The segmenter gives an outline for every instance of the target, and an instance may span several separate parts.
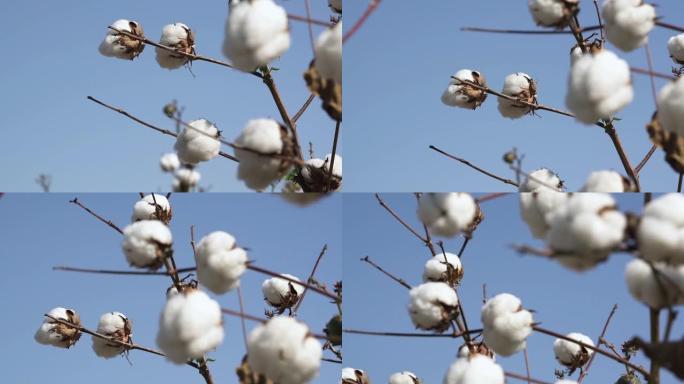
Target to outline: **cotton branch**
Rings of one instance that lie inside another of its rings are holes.
[[[318,257],[317,257],[311,272],[306,280],[307,284],[312,284],[314,276],[321,260],[327,251],[328,246],[325,244],[319,253]],[[300,297],[296,305],[293,310],[293,313],[296,313],[303,301],[308,290],[306,286]]]
[[[390,278],[399,284],[408,289],[409,289],[413,288],[402,278],[397,277],[392,274],[388,272],[370,259],[368,255],[364,257],[359,260],[366,262],[378,270],[382,273]]]
[[[461,333],[446,333],[442,334],[434,333],[413,333],[391,332],[370,331],[350,329],[344,329],[343,331],[344,333],[364,335],[377,336],[409,337],[415,337],[438,338],[459,338],[464,335]],[[481,328],[467,331],[471,334],[478,334],[484,332]]]
[[[389,212],[391,216],[395,218],[398,222],[421,241],[427,245],[430,244],[427,238],[425,238],[421,235],[400,217],[390,206],[386,204],[384,200],[376,192],[375,197],[380,205]]]
[[[302,16],[290,14],[288,14],[288,19],[296,21],[305,22],[305,23],[317,25],[329,28],[331,28],[333,25],[329,22],[313,19],[307,16]]]
[[[511,185],[517,188],[520,187],[518,183],[510,179],[504,178],[477,166],[465,159],[456,156],[446,152],[440,149],[433,145],[430,145],[429,148],[447,157],[457,161],[485,175],[492,178],[504,183]]]
[[[81,203],[78,199],[79,198],[75,198],[73,199],[68,202],[77,205],[96,218],[100,221],[106,224],[113,229],[116,230],[119,234],[123,235],[123,232],[120,227],[119,227],[110,220],[104,218],[96,213],[86,206]]]
[[[487,28],[473,27],[463,27],[459,30],[466,32],[482,32],[487,33],[510,34],[535,35],[562,35],[573,34],[573,31],[569,30],[530,30],[508,29]],[[580,32],[585,32],[597,30],[602,28],[599,26],[592,26],[579,29]]]
[[[605,322],[603,329],[597,340],[596,346],[600,347],[603,342],[606,333],[611,320],[618,308],[618,304],[615,304],[612,309],[608,317]],[[591,367],[596,356],[596,354],[592,354],[592,355],[583,371],[581,373],[577,381],[580,384],[588,374]]]
[[[360,18],[357,21],[347,32],[343,37],[343,44],[348,40],[360,29],[370,16],[377,8],[380,4],[382,0],[371,0],[367,8]]]

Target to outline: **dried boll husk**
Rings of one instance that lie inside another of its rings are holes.
[[[310,64],[309,68],[303,75],[304,79],[309,90],[321,99],[322,103],[322,108],[328,115],[332,119],[336,121],[342,121],[342,84],[338,83],[331,79],[326,79],[321,76],[320,75],[315,65],[314,60]]]
[[[684,173],[684,138],[673,132],[668,131],[662,128],[661,124],[657,121],[657,111],[653,116],[651,123],[647,124],[646,129],[652,142],[657,146],[663,149],[665,153],[665,160],[676,173]]]

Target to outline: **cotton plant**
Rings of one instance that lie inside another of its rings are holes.
[[[487,94],[485,91],[465,82],[466,81],[473,83],[482,87],[487,87],[486,78],[480,72],[467,69],[462,69],[455,73],[450,80],[447,88],[442,94],[441,99],[442,103],[448,106],[469,109],[476,109],[486,100]]]
[[[571,373],[587,364],[594,352],[592,349],[589,349],[581,345],[567,340],[558,338],[554,341],[553,348],[555,359],[561,364],[569,369]],[[594,347],[593,339],[583,334],[574,332],[566,335],[569,338],[590,346]]]
[[[81,323],[79,314],[74,310],[61,307],[55,307],[47,313],[53,318],[45,317],[43,322],[34,335],[35,341],[41,344],[67,349],[73,346],[81,337],[81,333],[79,330],[56,321],[54,319],[62,320],[80,327]]]
[[[669,38],[667,46],[669,54],[674,63],[681,65],[684,65],[684,33],[673,36]]]
[[[458,255],[446,252],[436,254],[425,263],[423,275],[422,277],[424,282],[443,282],[453,286],[458,285],[463,277],[464,272],[462,264]]]
[[[427,282],[411,289],[409,294],[410,300],[407,309],[415,328],[442,333],[450,327],[452,322],[458,314],[458,305],[459,301],[456,293],[452,287],[445,283],[439,282]]]
[[[648,33],[655,27],[656,15],[655,8],[642,0],[607,0],[604,4],[602,11],[605,27],[606,38],[615,46],[624,51],[632,51],[642,46],[648,42]]]
[[[128,60],[132,60],[142,53],[146,45],[139,40],[125,35],[121,31],[126,32],[137,37],[144,38],[144,32],[142,26],[137,22],[124,19],[120,19],[111,24],[104,39],[99,46],[99,52],[104,56]]]
[[[574,15],[575,16],[579,10],[579,0],[528,0],[528,7],[533,19],[536,24],[545,27],[551,27],[561,29],[567,26]]]
[[[564,183],[558,174],[547,168],[540,168],[526,175],[524,179],[519,186],[519,192],[530,192],[553,191],[562,191],[564,188]]]
[[[453,237],[460,233],[467,233],[473,230],[482,218],[480,209],[476,201],[470,194],[464,193],[426,193],[420,198],[417,213],[419,218],[434,234],[445,237]]]
[[[628,263],[625,269],[625,278],[628,289],[634,299],[652,309],[658,310],[673,306],[679,306],[684,305],[684,265],[673,266],[661,262],[649,263],[640,259],[634,259]]]
[[[311,381],[318,376],[322,357],[322,347],[320,343],[311,333],[307,325],[291,317],[278,316],[252,330],[247,340],[247,353],[249,365],[254,371],[279,384],[303,384]]]
[[[104,336],[121,343],[128,344],[132,343],[132,322],[123,314],[119,312],[109,312],[102,315],[99,320],[97,329],[97,333]],[[119,356],[126,351],[125,347],[120,344],[94,336],[92,338],[92,348],[97,356],[107,359]]]
[[[678,193],[669,193],[651,201],[645,206],[643,214],[637,228],[636,238],[640,256],[644,259],[653,262],[664,262],[675,265],[684,265],[684,196]]]
[[[282,55],[289,49],[291,42],[288,23],[287,12],[272,0],[252,0],[250,1],[231,1],[230,9],[225,28],[225,36],[223,46],[223,53],[231,62],[233,66],[244,71],[252,72],[259,67],[267,65]]]
[[[449,368],[443,380],[443,384],[503,384],[506,382],[504,372],[501,366],[495,363],[490,357],[476,353],[475,355],[463,358],[458,358]]]
[[[221,144],[219,139],[220,137],[220,132],[216,126],[211,122],[205,119],[198,119],[190,122],[184,127],[178,136],[174,147],[180,160],[184,164],[196,165],[201,162],[205,162],[210,160],[219,154]]]
[[[618,193],[629,192],[633,191],[634,187],[631,181],[616,171],[608,170],[597,171],[591,172],[581,189],[580,192]]]
[[[240,278],[244,274],[248,260],[246,250],[238,246],[235,237],[228,233],[221,231],[216,231],[207,235],[200,240],[196,248],[197,278],[202,285],[215,294],[224,294],[240,286]]]
[[[135,222],[143,220],[159,220],[166,224],[171,220],[173,213],[170,203],[167,197],[161,194],[153,194],[142,196],[142,198],[134,204],[131,221]]]
[[[165,68],[170,70],[179,68],[189,63],[189,59],[187,55],[181,54],[195,54],[195,33],[185,24],[177,22],[163,26],[162,33],[159,43],[164,46],[171,48],[182,53],[173,53],[168,50],[156,47],[156,60],[160,67]]]
[[[513,101],[503,98],[498,98],[498,109],[502,116],[511,119],[516,119],[531,113],[535,110],[524,103],[529,103],[536,104],[536,98],[537,92],[536,81],[526,73],[518,72],[509,75],[505,78],[503,88],[501,93],[519,100]]]
[[[301,168],[300,176],[295,179],[303,190],[307,192],[315,192],[338,191],[342,186],[342,157],[336,154],[332,163],[332,154],[327,154],[324,159],[314,158],[307,160]],[[332,164],[332,171],[330,168]]]
[[[124,228],[123,233],[122,249],[125,256],[130,265],[137,268],[145,268],[153,270],[159,269],[163,265],[164,261],[171,249],[173,240],[171,231],[164,223],[158,220],[142,220],[132,223]]]
[[[262,291],[265,301],[274,308],[277,314],[282,314],[285,310],[289,310],[299,302],[304,291],[304,287],[302,285],[294,283],[292,281],[277,277],[273,277],[264,281],[262,284]],[[300,282],[300,279],[295,276],[288,274],[282,274],[280,275],[295,281]]]
[[[521,300],[512,294],[502,293],[488,300],[482,308],[481,317],[484,329],[483,336],[485,344],[496,353],[503,356],[510,356],[526,348],[526,339],[532,333],[533,317],[531,312],[523,308]]]
[[[248,188],[256,190],[263,190],[286,174],[291,167],[291,163],[280,157],[289,155],[292,149],[291,141],[287,129],[272,119],[257,119],[249,121],[235,142],[236,146],[235,155],[240,161],[238,167],[238,179],[243,180]]]
[[[389,384],[421,384],[422,382],[414,373],[407,371],[401,371],[403,372],[398,372],[391,375],[389,379]]]
[[[344,367],[341,372],[341,384],[370,384],[370,379],[367,373],[363,370],[358,369],[350,367]]]

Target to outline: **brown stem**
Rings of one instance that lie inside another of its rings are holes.
[[[509,195],[512,193],[504,192],[497,192],[495,193],[491,193],[484,195],[481,196],[476,199],[477,202],[480,203],[486,202],[492,200]]]
[[[291,132],[295,148],[295,156],[301,159],[302,155],[301,148],[295,124],[291,119],[272,76],[270,68],[263,77],[263,81],[269,90],[283,121]]]
[[[408,284],[404,279],[397,277],[390,273],[385,270],[377,264],[371,260],[368,256],[366,256],[360,259],[360,260],[365,262],[369,264],[374,267],[385,275],[389,277],[393,280],[409,290],[413,288]]]
[[[267,275],[279,278],[304,287],[321,295],[329,298],[336,302],[340,299],[337,296],[331,293],[326,290],[310,284],[296,280],[280,274],[254,265],[250,263],[247,265],[247,269]]]
[[[599,25],[600,34],[600,38],[602,42],[605,42],[604,28],[603,25],[601,14],[599,7],[598,0],[593,0],[594,5]]]
[[[610,138],[618,154],[623,167],[634,184],[637,192],[639,192],[640,188],[639,179],[635,171],[632,167],[619,137],[616,130],[611,122],[609,122],[605,125],[604,129]]]
[[[650,82],[653,101],[656,108],[657,108],[657,94],[655,81],[654,76],[654,68],[651,50],[647,41],[644,48],[646,54],[648,66],[648,72]]]
[[[656,145],[652,145],[648,152],[635,168],[635,173],[638,175],[643,168],[650,159],[654,153],[657,148],[657,146]]]
[[[380,4],[382,0],[371,0],[367,8],[360,18],[356,22],[345,34],[343,37],[343,43],[345,43],[360,29],[370,16],[377,8]]]
[[[104,218],[93,211],[81,203],[78,199],[79,198],[75,198],[73,199],[68,202],[77,205],[96,218],[118,232],[119,232],[119,234],[123,235],[123,230],[122,232],[121,228],[116,225],[110,220]]]
[[[650,70],[634,67],[630,67],[630,71],[634,73],[647,75],[651,75],[656,77],[673,81],[677,78],[673,76],[668,74],[664,74],[659,72],[655,72]]]
[[[67,271],[72,272],[93,273],[101,274],[122,275],[142,275],[165,276],[169,276],[169,273],[164,271],[159,272],[157,271],[133,271],[111,270],[89,269],[83,268],[79,268],[63,266],[56,266],[51,269],[58,271]],[[181,273],[182,270],[177,270]],[[192,270],[196,270],[193,267]]]
[[[650,340],[652,345],[657,345],[659,342],[659,330],[660,326],[659,321],[660,310],[658,309],[649,308],[650,330]],[[660,384],[660,365],[657,359],[651,359],[651,364],[649,378],[650,376],[649,384]]]
[[[433,244],[430,232],[426,224],[424,223],[423,222],[423,227],[425,235],[425,242],[432,256],[436,256],[436,251]],[[415,193],[416,199],[419,204],[422,194],[420,193]]]
[[[604,324],[602,331],[597,340],[596,346],[600,347],[604,338],[611,320],[617,310],[618,306],[616,303],[612,308],[612,309],[609,315]],[[587,364],[585,368],[581,373],[577,381],[580,384],[588,374],[591,367],[596,356],[598,356],[593,353]]]
[[[413,333],[391,332],[385,332],[371,331],[348,329],[343,330],[344,333],[365,335],[378,336],[408,337],[424,337],[431,338],[429,337],[440,338],[459,338],[463,336],[462,334],[458,333],[446,333],[442,334],[432,333]],[[480,333],[484,330],[480,329],[476,329],[468,331],[471,334],[475,334]]]
[[[512,34],[537,35],[564,35],[571,34],[574,32],[570,30],[527,30],[505,29],[488,28],[472,27],[463,27],[459,30],[467,32],[482,32],[489,33]],[[602,27],[599,26],[591,26],[580,29],[581,32],[585,32],[598,30]]]
[[[221,312],[225,314],[237,317],[244,319],[258,322],[263,323],[265,323],[269,320],[267,319],[256,316],[247,314],[242,311],[237,311],[225,308],[221,308]]]
[[[305,0],[306,18],[309,40],[313,55],[314,54],[315,56],[315,48],[313,32],[311,17],[311,11],[310,0]]]
[[[306,101],[305,102],[302,106],[292,118],[293,123],[294,122],[295,124],[304,113],[315,98],[315,94],[310,94]]]
[[[534,379],[531,379],[531,373],[530,369],[529,360],[528,354],[527,347],[525,347],[524,352],[524,357],[526,372],[527,377],[524,379],[527,380],[528,384],[534,382]]]
[[[683,177],[684,175],[683,173],[679,173],[678,179],[677,192],[682,192]]]
[[[317,257],[311,272],[308,277],[306,281],[309,284],[313,284],[312,280],[315,274],[320,262],[327,251],[328,246],[325,244],[319,253],[318,257]],[[297,313],[297,312],[303,301],[308,290],[306,286],[296,305],[293,310],[293,313]]]
[[[333,168],[336,154],[337,150],[338,140],[340,129],[341,121],[337,120],[336,123],[334,135],[333,145],[331,154],[331,158],[328,173],[328,182],[325,190],[330,192],[333,178]]]
[[[419,233],[403,220],[392,208],[388,206],[382,198],[376,193],[375,195],[376,199],[381,206],[386,210],[401,224],[415,236],[421,241],[426,244],[428,243],[426,238],[422,237]]]
[[[455,156],[444,151],[440,149],[433,145],[430,145],[429,148],[447,157],[457,161],[485,175],[507,184],[517,187],[520,186],[515,181],[497,175],[483,169],[473,164],[469,161],[465,159]]]
[[[680,32],[684,32],[684,27],[679,26],[672,24],[660,21],[656,21],[655,24],[655,25],[668,29]]]
[[[302,16],[290,14],[288,14],[288,19],[296,21],[307,22],[305,23],[317,25],[329,28],[333,26],[330,22],[323,21],[310,18],[310,16]],[[309,13],[309,9],[307,9],[307,14]]]

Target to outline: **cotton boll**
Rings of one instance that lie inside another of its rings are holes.
[[[142,220],[159,220],[167,224],[171,220],[172,214],[172,210],[169,201],[164,195],[158,194],[151,194],[143,197],[142,199],[135,203],[131,220],[134,222]]]
[[[488,300],[482,308],[481,317],[484,326],[483,339],[486,345],[499,355],[509,356],[526,348],[526,339],[532,332],[533,317],[531,313],[523,308],[520,299],[510,294],[504,293],[496,296]]]
[[[640,259],[634,259],[626,266],[625,273],[625,277],[630,294],[638,301],[654,309],[661,309],[670,306],[684,305],[684,265],[672,266],[659,262],[652,264],[658,273],[654,273],[653,268],[646,262]]]
[[[218,155],[221,143],[218,139],[220,136],[219,132],[215,125],[205,119],[198,119],[190,122],[181,132],[178,136],[174,147],[177,152],[179,158],[183,163],[195,165],[200,162],[207,161]]]
[[[475,109],[481,105],[485,100],[487,96],[486,92],[463,82],[464,81],[469,81],[478,85],[485,87],[487,86],[485,78],[480,72],[467,69],[463,69],[455,73],[450,80],[448,87],[443,93],[441,97],[442,104],[449,106],[459,107],[469,109]]]
[[[307,206],[316,202],[326,195],[322,193],[308,192],[304,192],[300,185],[292,181],[288,181],[283,187],[281,193],[278,195],[288,202],[302,207]]]
[[[175,152],[169,153],[163,155],[160,159],[160,167],[163,172],[173,172],[180,168],[180,161],[177,154]]]
[[[590,174],[584,185],[579,192],[592,192],[615,193],[620,193],[630,191],[632,190],[630,181],[615,171],[603,170],[605,171],[595,171]]]
[[[483,342],[474,342],[472,341],[468,344],[464,344],[459,347],[457,357],[460,358],[466,358],[472,355],[483,355],[488,357],[495,361],[496,359],[494,352]]]
[[[571,17],[579,12],[578,0],[528,0],[528,6],[531,14],[536,24],[542,26],[548,27],[563,28],[567,25]]]
[[[501,93],[510,96],[527,103],[536,103],[536,82],[527,74],[520,72],[508,75],[505,79],[503,89]],[[519,118],[534,111],[533,109],[523,103],[511,101],[504,98],[498,98],[498,110],[504,117],[514,119]]]
[[[327,176],[330,172],[331,154],[329,154],[323,159],[313,158],[306,161],[300,172],[302,181],[301,184],[303,189],[308,192],[327,192],[329,186],[331,191],[336,191],[341,188],[342,176],[342,157],[336,154],[334,163],[332,165],[332,180]]]
[[[75,344],[79,339],[81,335],[81,331],[57,322],[51,318],[45,317],[42,324],[36,332],[34,336],[35,341],[41,344],[54,346],[60,348],[69,348]],[[81,323],[78,313],[74,310],[61,307],[56,307],[47,313],[53,318],[66,321],[80,327]]]
[[[563,182],[557,174],[546,168],[541,168],[530,173],[520,185],[519,188],[519,192],[529,192],[552,191],[562,191],[564,187]]]
[[[342,83],[342,22],[340,21],[333,27],[322,32],[315,43],[315,65],[321,77],[325,79],[331,79],[338,83]]]
[[[656,16],[655,8],[651,5],[646,3],[642,0],[607,0],[604,4],[602,12],[605,26],[606,38],[614,45],[624,51],[631,51],[642,46],[648,42],[648,34],[653,28],[655,24]]]
[[[471,195],[464,193],[427,193],[419,200],[418,211],[418,216],[423,223],[436,235],[447,237],[452,237],[462,232],[472,231],[481,218],[481,213],[479,207]]]
[[[227,232],[217,231],[209,234],[201,239],[196,248],[197,274],[199,282],[208,289],[214,293],[221,294],[225,293],[239,286],[240,282],[240,278],[246,269],[247,258],[247,254],[245,250],[237,246],[235,238]]]
[[[141,220],[127,226],[123,231],[124,238],[122,244],[122,249],[130,265],[139,268],[148,268],[154,270],[158,269],[163,264],[163,260],[171,249],[172,241],[172,234],[168,227],[160,221],[154,220]]]
[[[99,51],[103,56],[131,60],[135,58],[144,50],[145,44],[138,40],[131,38],[111,29],[107,29],[107,34],[99,47]],[[137,22],[124,19],[119,19],[109,26],[115,29],[132,34],[139,37],[144,38],[144,32],[142,26]]]
[[[566,96],[566,104],[580,122],[591,125],[600,119],[610,119],[633,100],[633,92],[629,64],[609,51],[603,50],[592,55],[583,55],[572,65],[568,81],[568,88]]]
[[[471,357],[457,359],[450,367],[443,381],[444,384],[505,384],[505,378],[503,369],[490,358],[486,356],[477,354]]]
[[[558,381],[557,381],[553,384],[577,384],[577,382],[572,380],[560,380]]]
[[[341,377],[342,375],[341,382],[343,384],[370,384],[370,380],[367,374],[363,370],[347,367],[342,370]]]
[[[439,253],[427,261],[424,268],[423,277],[423,282],[444,282],[453,285],[458,284],[463,276],[463,268],[459,256],[451,253],[446,252],[444,253]]]
[[[413,372],[403,371],[402,372],[398,372],[391,375],[389,379],[389,384],[420,384],[421,382]]]
[[[125,315],[119,312],[111,312],[101,315],[98,325],[97,333],[111,338],[117,341],[128,344],[132,342],[131,336],[132,332],[132,323]],[[115,343],[93,336],[92,339],[92,347],[96,355],[107,359],[115,357],[126,351],[125,347]]]
[[[556,360],[563,365],[569,367],[574,370],[583,366],[588,362],[594,351],[573,342],[558,338],[554,342],[553,348]],[[567,337],[593,347],[594,344],[591,338],[585,335],[578,333],[571,333],[566,335]]]
[[[259,326],[251,332],[248,338],[247,352],[249,365],[255,371],[280,384],[303,384],[309,382],[318,376],[322,354],[322,348],[320,342],[313,337],[308,327],[304,324],[290,317],[284,317],[278,316]]]
[[[172,187],[174,192],[189,192],[195,188],[198,184],[201,178],[201,174],[197,171],[195,169],[183,167],[176,171],[174,175],[175,176]]]
[[[410,301],[407,309],[416,328],[427,330],[433,330],[440,333],[444,332],[449,328],[451,320],[457,316],[458,298],[455,291],[445,283],[437,282],[427,282],[411,289],[410,294]]]
[[[186,25],[182,23],[174,23],[165,26],[162,31],[162,35],[160,40],[160,44],[188,54],[194,54],[195,38],[193,31]],[[174,53],[158,47],[156,49],[156,60],[162,68],[173,69],[179,68],[186,64],[190,59],[186,56],[178,53]]]
[[[569,195],[566,193],[543,189],[538,192],[529,192],[519,193],[521,215],[534,237],[540,239],[544,239],[549,228],[549,225],[546,220],[547,215],[565,202]]]
[[[290,37],[286,10],[271,0],[253,0],[232,3],[225,29],[225,39],[223,45],[223,53],[230,59],[233,66],[244,71],[253,71],[258,67],[266,65],[283,54],[290,46]]]
[[[238,179],[243,180],[248,187],[255,190],[263,190],[284,175],[290,167],[289,162],[273,157],[263,155],[288,155],[290,150],[289,137],[285,129],[274,120],[270,119],[255,119],[248,122],[239,137],[235,140],[235,144],[246,149],[235,149],[235,155],[240,161],[238,165]]]
[[[262,284],[262,291],[265,301],[275,308],[277,309],[277,314],[282,314],[287,309],[296,305],[304,291],[305,287],[285,279],[275,277],[265,280]],[[280,275],[296,281],[300,281],[300,279],[290,274],[282,274]]]
[[[179,294],[173,295],[168,299],[160,316],[159,328],[156,340],[158,345],[170,361],[176,364],[183,364],[189,360],[202,358],[207,353],[215,349],[223,340],[222,314],[219,304],[202,291],[192,289],[188,289]]]
[[[330,9],[337,13],[342,14],[342,0],[328,0],[328,4]]]
[[[682,65],[684,65],[684,33],[671,37],[668,41],[668,49],[670,56],[675,63]]]
[[[657,99],[657,120],[664,130],[674,133],[681,137],[684,137],[684,77],[681,77],[674,82],[669,83],[659,92]]]
[[[646,260],[667,262],[673,264],[684,264],[684,195],[677,193],[670,193],[653,200],[646,205],[643,216],[637,228],[637,242],[640,255]]]

